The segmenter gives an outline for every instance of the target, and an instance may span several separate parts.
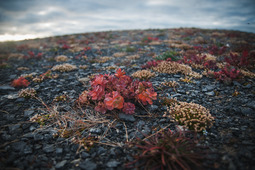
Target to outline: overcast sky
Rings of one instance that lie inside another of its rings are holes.
[[[0,40],[11,39],[19,39],[41,37],[47,36],[68,34],[89,32],[115,30],[139,29],[158,28],[170,28],[187,27],[210,28],[238,30],[255,33],[255,0],[0,0]]]

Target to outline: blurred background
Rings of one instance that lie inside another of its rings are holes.
[[[190,27],[216,29],[236,30],[255,33],[255,0],[96,0],[7,0],[0,0],[0,41],[13,40],[19,40],[69,34],[80,33],[103,31],[118,30],[142,29],[161,28],[169,28]]]

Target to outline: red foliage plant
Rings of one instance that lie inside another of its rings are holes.
[[[22,76],[20,77],[19,78],[12,81],[11,85],[14,87],[26,87],[31,83],[27,82],[29,81],[27,80],[23,77]]]
[[[209,53],[213,55],[221,55],[226,52],[227,47],[225,46],[219,47],[215,45],[208,47]]]
[[[252,62],[255,62],[251,59],[253,58],[249,56],[249,52],[247,51],[243,51],[241,56],[237,54],[230,53],[230,57],[225,57],[225,62],[226,62],[231,65],[234,66],[242,68],[240,67],[246,67],[250,65],[251,65],[255,64]]]
[[[87,104],[88,101],[93,101],[95,104],[95,110],[102,113],[106,113],[107,110],[111,110],[116,109],[121,110],[127,114],[133,114],[135,110],[135,105],[129,101],[133,100],[142,102],[145,105],[152,104],[152,100],[157,100],[157,94],[154,90],[151,83],[146,81],[141,82],[137,80],[133,81],[130,76],[125,75],[125,71],[118,69],[114,75],[104,74],[106,75],[98,75],[94,77],[90,83],[92,88],[87,92],[81,94],[78,100],[81,104]]]
[[[162,169],[177,170],[184,169],[182,170],[193,169],[199,169],[205,156],[206,152],[204,147],[197,145],[198,141],[194,134],[186,133],[186,134],[179,132],[173,132],[169,129],[168,131],[158,133],[146,138],[146,140],[139,139],[132,143],[137,146],[138,155],[134,156],[135,160],[125,165],[127,168],[146,169],[144,170],[155,169]],[[195,137],[185,137],[189,135],[193,135]]]
[[[85,47],[84,50],[84,51],[88,51],[92,49],[92,48],[88,46],[89,47]]]
[[[211,69],[216,69],[218,68],[215,61],[211,60],[207,60],[206,62],[205,58],[206,60],[206,55],[205,55],[201,57],[196,55],[192,55],[188,57],[184,56],[182,60],[178,61],[181,63],[187,64],[189,65],[193,63],[196,64],[204,65],[204,67]]]
[[[61,48],[65,50],[71,48],[69,45],[65,44],[64,45],[63,44]]]
[[[143,43],[149,43],[153,41],[157,41],[160,40],[156,37],[145,37],[140,41]]]
[[[218,72],[214,72],[213,74],[214,78],[216,78],[218,80],[228,84],[229,82],[230,84],[233,80],[237,80],[241,79],[242,75],[242,73],[237,69],[233,67],[228,64],[229,65],[227,65],[219,71]]]
[[[32,51],[28,51],[28,55],[26,55],[25,54],[24,59],[32,59],[33,58],[38,59],[42,58],[43,53],[38,53],[36,56],[35,53]]]

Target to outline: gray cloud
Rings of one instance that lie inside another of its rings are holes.
[[[205,1],[201,0],[177,0],[173,1],[165,0],[113,0],[101,0],[99,1],[85,0],[9,0],[7,1],[0,1],[0,36],[4,34],[34,34],[39,36],[44,35],[56,35],[95,31],[103,31],[121,29],[133,29],[156,28],[186,27],[216,28],[221,29],[232,29],[250,32],[255,32],[255,4],[254,0],[209,0]]]

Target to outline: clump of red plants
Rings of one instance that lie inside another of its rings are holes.
[[[211,60],[205,60],[207,56],[205,55],[202,56],[202,57],[195,55],[191,55],[187,57],[185,55],[182,60],[178,61],[181,63],[187,64],[189,65],[194,64],[198,64],[202,65],[207,68],[210,69],[216,69],[218,68],[215,61]]]
[[[227,48],[226,46],[218,47],[217,45],[213,45],[209,47],[208,46],[209,53],[213,55],[221,55],[226,52]]]
[[[243,75],[242,74],[239,70],[232,66],[228,64],[226,66],[219,71],[217,72],[213,72],[213,77],[220,81],[225,83],[228,84],[232,82],[233,80],[237,80],[237,81],[241,79]]]
[[[152,41],[156,41],[160,40],[156,37],[145,37],[143,38],[142,38],[141,42],[146,44],[152,42]]]
[[[176,132],[172,132],[170,129],[165,131],[158,133],[152,136],[147,137],[143,140],[138,138],[138,140],[134,143],[138,150],[138,155],[134,156],[135,160],[127,164],[126,163],[127,168],[135,168],[139,169],[141,168],[146,170],[153,169],[162,169],[177,170],[198,169],[201,165],[202,162],[205,157],[206,152],[205,147],[197,145],[198,141],[195,133],[188,132],[184,133],[180,131]]]
[[[11,85],[14,87],[26,87],[31,83],[27,82],[29,81],[27,80],[23,77],[22,76],[20,77],[19,78],[12,81]]]
[[[242,68],[252,66],[255,64],[255,61],[251,55],[250,56],[248,51],[244,51],[243,50],[242,55],[241,55],[230,53],[230,57],[225,57],[225,62],[226,62],[231,65],[237,67]]]
[[[64,50],[66,50],[72,47],[68,46],[70,45],[64,44],[60,47]]]
[[[133,79],[129,76],[125,75],[125,72],[119,68],[114,75],[107,74],[103,75],[97,75],[91,80],[90,85],[91,83],[91,88],[89,91],[85,91],[80,95],[78,100],[80,104],[86,104],[91,101],[95,103],[95,110],[102,113],[106,113],[107,110],[111,110],[116,109],[121,110],[127,114],[133,114],[135,110],[135,105],[131,101],[141,102],[144,105],[153,104],[153,100],[157,100],[157,93],[155,92],[151,82],[141,81],[143,82],[137,80],[133,81]]]
[[[29,54],[22,57],[25,59],[34,59],[32,58],[38,59],[42,58],[43,54],[44,53],[40,53],[40,52],[36,54],[32,51],[28,51],[27,54]]]
[[[157,60],[154,60],[146,62],[146,64],[141,66],[142,69],[147,69],[148,68],[155,67],[162,61],[160,60],[159,60],[155,61]]]

